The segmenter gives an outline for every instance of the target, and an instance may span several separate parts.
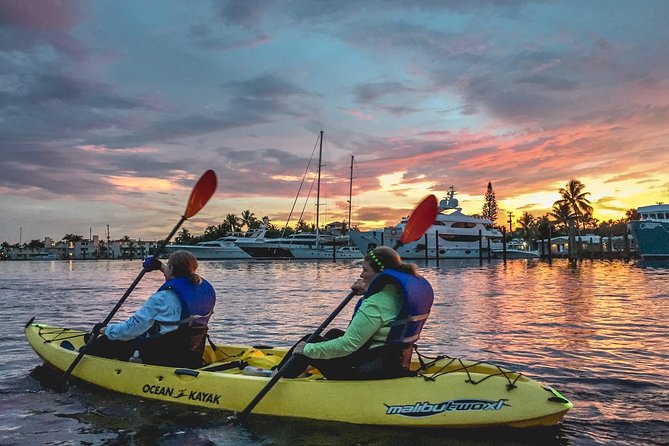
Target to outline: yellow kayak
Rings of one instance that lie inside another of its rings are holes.
[[[316,372],[307,378],[281,379],[255,408],[252,413],[381,426],[424,427],[442,428],[447,427],[467,428],[500,426],[525,427],[556,425],[573,404],[555,390],[516,372],[492,364],[442,356],[424,364],[412,363],[412,369],[418,371],[418,376],[381,380],[353,381],[336,381],[324,379]],[[277,363],[285,353],[286,349],[222,345],[213,349],[208,345],[205,352],[206,366],[198,370],[172,368],[113,360],[85,355],[73,372],[73,377],[108,390],[140,397],[213,409],[241,412],[270,379],[264,370]],[[83,345],[85,332],[30,323],[25,329],[27,340],[38,355],[50,366],[64,372],[79,354],[75,351]]]

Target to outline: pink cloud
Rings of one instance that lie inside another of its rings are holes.
[[[349,110],[343,109],[345,113],[352,115],[361,120],[365,120],[370,121],[374,119],[373,115],[365,113],[359,110]]]
[[[31,0],[27,1],[14,1],[0,2],[0,24],[48,31],[68,29],[72,28],[79,20],[81,3],[68,0]]]

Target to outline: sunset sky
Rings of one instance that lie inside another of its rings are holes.
[[[0,240],[15,243],[49,236],[59,241],[66,233],[103,235],[109,224],[112,239],[127,236],[144,239],[162,239],[179,219],[195,181],[208,168],[216,171],[220,186],[207,207],[185,225],[193,234],[247,209],[281,227],[286,221],[321,130],[325,133],[321,221],[346,220],[351,155],[355,155],[352,223],[366,228],[393,224],[429,192],[441,198],[453,184],[465,213],[480,213],[488,181],[493,183],[503,224],[507,213],[544,215],[559,197],[557,190],[574,177],[585,184],[599,220],[622,218],[627,209],[669,200],[669,11],[668,1],[519,1],[512,0],[270,1],[123,1],[4,0],[0,4]],[[315,191],[305,206],[304,199],[312,183],[309,179],[295,208],[294,220],[305,207],[305,221],[313,222]]]

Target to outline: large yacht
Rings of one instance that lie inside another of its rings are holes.
[[[306,232],[293,234],[283,238],[267,239],[259,243],[247,243],[240,245],[241,249],[253,258],[260,259],[358,259],[364,257],[357,247],[347,246],[348,237],[319,233]]]
[[[639,207],[637,211],[642,219],[628,222],[628,226],[638,246],[639,252],[642,258],[647,261],[669,261],[669,204],[657,203],[659,204]]]
[[[494,251],[502,251],[502,233],[493,227],[493,222],[487,219],[464,215],[455,196],[455,190],[452,185],[447,195],[439,204],[439,212],[433,225],[426,231],[426,235],[417,241],[404,245],[396,249],[403,259],[435,259],[438,253],[439,258],[479,258],[480,252],[482,256],[487,256],[489,248],[493,257]],[[368,252],[371,248],[382,245],[394,246],[399,239],[409,218],[404,218],[397,225],[378,230],[362,231],[353,228],[349,233],[350,238],[362,252]]]
[[[231,235],[214,240],[201,242],[194,245],[187,245],[171,244],[166,246],[166,252],[169,253],[179,250],[185,250],[191,252],[199,260],[218,260],[249,259],[253,257],[240,248],[247,244],[261,244],[266,240],[265,237],[269,221],[266,217],[262,226],[254,231],[249,236],[235,235]]]

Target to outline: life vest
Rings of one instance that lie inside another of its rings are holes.
[[[189,277],[180,277],[168,280],[160,287],[158,291],[169,289],[175,292],[181,303],[181,314],[179,322],[159,322],[159,324],[168,325],[185,325],[195,327],[206,327],[212,314],[216,299],[215,292],[210,283],[202,278],[200,284],[195,285],[191,283]]]
[[[386,326],[391,328],[385,344],[411,346],[418,340],[424,324],[429,315],[434,298],[433,288],[424,277],[390,269],[386,269],[373,280],[364,296],[356,304],[354,315],[358,310],[365,298],[377,293],[383,289],[389,282],[400,286],[402,305],[396,319],[390,322]]]

